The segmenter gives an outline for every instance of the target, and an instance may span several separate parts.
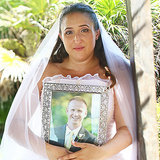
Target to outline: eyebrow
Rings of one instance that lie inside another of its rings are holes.
[[[89,29],[89,25],[85,24],[78,26],[80,27],[87,26]]]
[[[89,29],[89,25],[85,24],[81,25],[78,26],[80,27],[88,27]],[[67,27],[67,29],[66,27],[64,31],[68,29],[72,29],[72,27]]]

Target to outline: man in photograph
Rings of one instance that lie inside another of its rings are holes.
[[[85,129],[82,125],[82,123],[84,119],[87,115],[87,105],[84,99],[83,100],[80,96],[76,96],[71,99],[70,100],[67,107],[66,112],[68,119],[68,121],[66,125],[54,128],[54,131],[56,136],[58,140],[57,140],[56,144],[52,141],[49,142],[52,144],[53,144],[66,147],[69,150],[73,152],[80,150],[80,148],[76,147],[73,146],[71,142],[74,141],[85,143],[97,144],[97,138]]]

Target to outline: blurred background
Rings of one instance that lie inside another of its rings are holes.
[[[66,5],[75,2],[83,2],[90,5],[95,11],[97,15],[102,22],[108,32],[116,43],[121,49],[127,58],[131,57],[128,51],[128,34],[126,8],[124,0],[67,0],[69,1],[61,0],[0,0],[0,141],[3,134],[4,126],[7,115],[15,95],[21,83],[34,54],[37,48],[57,18],[62,8]],[[155,107],[157,108],[157,118],[159,129],[159,140],[160,138],[160,13],[159,0],[151,0],[151,9],[152,21],[153,33],[154,55],[154,65],[156,81],[156,86],[157,102]]]

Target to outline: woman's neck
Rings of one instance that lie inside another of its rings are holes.
[[[81,61],[76,61],[75,59],[69,58],[69,57],[65,59],[63,63],[63,67],[67,69],[67,70],[71,70],[77,73],[83,73],[93,71],[93,69],[97,68],[98,65],[99,67],[99,60],[94,56],[95,57],[90,57],[92,58],[88,59]]]
[[[87,59],[86,61],[73,61],[72,59],[68,58],[67,58],[61,63],[56,63],[53,65],[57,67],[53,69],[51,69],[55,71],[56,69],[56,74],[62,74],[64,76],[71,75],[71,77],[77,77],[75,76],[81,77],[87,74],[89,74],[94,75],[98,73],[99,76],[103,79],[105,79],[106,78],[104,73],[105,73],[104,67],[103,69],[99,64],[99,62],[98,58],[94,57],[93,58],[92,60]]]

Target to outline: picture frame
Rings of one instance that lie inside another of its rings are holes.
[[[87,108],[87,113],[86,120],[83,120],[84,122],[85,127],[84,128],[94,136],[96,137],[96,141],[95,145],[101,145],[105,143],[106,143],[107,133],[107,120],[109,97],[109,90],[110,88],[106,86],[92,85],[73,84],[59,83],[46,82],[43,84],[42,97],[42,136],[46,142],[51,143],[49,142],[54,142],[53,145],[61,146],[66,147],[64,146],[59,144],[57,140],[55,140],[57,135],[55,133],[55,128],[63,125],[68,122],[67,121],[67,116],[65,116],[65,113],[67,106],[68,101],[75,96],[79,96],[82,97],[88,101]],[[82,133],[79,137],[80,140],[82,136],[83,138],[83,134]]]

